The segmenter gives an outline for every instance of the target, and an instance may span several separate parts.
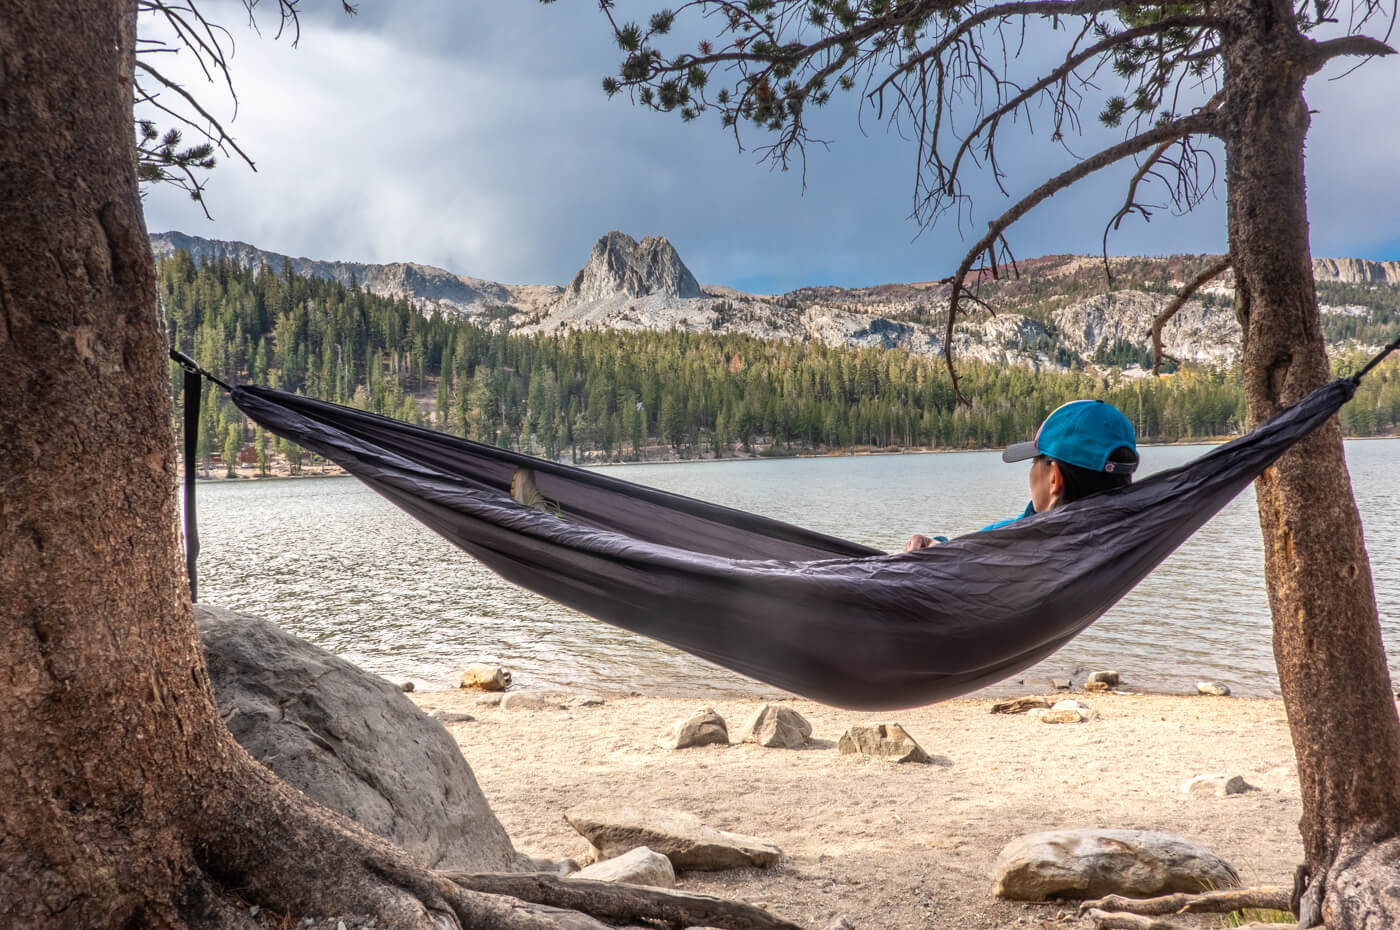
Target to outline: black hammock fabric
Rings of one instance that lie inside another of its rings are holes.
[[[927,704],[991,684],[1050,655],[1097,619],[1280,455],[1337,411],[1356,391],[1355,379],[1331,381],[1256,430],[1175,469],[991,530],[911,553],[890,554],[765,518],[395,421],[378,415],[260,387],[234,387],[231,398],[255,423],[337,463],[423,523],[514,583],[608,623],[653,638],[758,680],[818,701],[850,709],[887,710]]]

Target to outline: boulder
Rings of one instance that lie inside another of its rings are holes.
[[[678,721],[664,734],[658,740],[658,744],[661,748],[673,750],[712,744],[729,745],[729,739],[726,724],[722,717],[712,709],[707,708],[683,720]]]
[[[566,709],[565,701],[561,695],[544,691],[521,691],[504,694],[499,703],[500,709],[510,711],[554,711]]]
[[[591,803],[577,806],[567,811],[565,817],[572,827],[590,841],[597,859],[608,859],[640,846],[645,846],[667,857],[676,870],[713,871],[734,868],[753,867],[766,868],[778,863],[782,851],[760,838],[719,830],[708,826],[692,813],[656,808],[641,808],[603,803]]]
[[[521,864],[506,833],[494,815],[452,737],[407,698],[398,685],[371,674],[260,619],[201,604],[195,606],[196,620],[219,710],[234,738],[255,758],[312,799],[351,818],[408,851],[428,867],[481,871],[513,870]]]
[[[933,760],[899,723],[862,725],[853,726],[842,735],[838,743],[840,754],[859,754],[875,756],[894,762],[928,763]]]
[[[509,670],[499,667],[486,664],[473,664],[462,672],[459,681],[459,686],[463,688],[470,688],[485,691],[497,692],[506,690],[511,682],[512,674]]]
[[[1230,864],[1212,852],[1181,837],[1159,832],[1086,828],[1050,831],[1018,837],[1003,849],[994,867],[994,894],[1009,900],[1040,901],[1055,898],[1095,898],[1110,894],[1141,897],[1235,887],[1239,877]]]
[[[1180,786],[1181,792],[1197,797],[1223,797],[1244,793],[1255,789],[1240,775],[1207,774],[1193,777]]]
[[[1117,671],[1107,670],[1093,671],[1088,677],[1085,685],[1101,684],[1109,688],[1116,688],[1120,683],[1120,673]]]
[[[676,881],[675,870],[669,858],[645,846],[641,846],[615,857],[594,863],[573,874],[569,878],[645,885],[657,887],[673,887]]]
[[[754,742],[768,748],[798,748],[810,738],[812,730],[810,723],[796,711],[790,708],[769,703],[762,706],[737,732],[737,742]]]
[[[1210,696],[1228,696],[1232,693],[1228,685],[1215,681],[1199,681],[1196,686],[1198,693]]]
[[[400,687],[403,692],[407,693],[411,693],[415,691],[415,683],[410,680],[401,683]]]
[[[1049,702],[1039,697],[1022,697],[994,703],[989,710],[994,714],[1021,714],[1033,709],[1047,709],[1051,706]]]

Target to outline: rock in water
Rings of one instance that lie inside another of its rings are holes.
[[[266,622],[217,607],[195,605],[196,618],[219,710],[234,737],[252,756],[314,800],[345,815],[408,851],[429,867],[482,871],[514,870],[523,864],[480,790],[470,767],[445,729],[408,700],[397,685],[373,675]]]
[[[600,238],[595,245],[588,261],[567,287],[563,299],[569,303],[607,299],[620,296],[637,297],[652,295],[686,298],[703,297],[700,286],[668,240],[663,237],[646,237],[640,243],[617,230]]]
[[[755,714],[737,733],[737,742],[754,742],[768,748],[796,748],[802,746],[811,735],[812,729],[810,723],[793,709],[773,704],[765,704]]]
[[[570,878],[644,885],[667,888],[675,886],[676,879],[673,865],[667,857],[645,846],[641,846],[613,858],[600,861],[572,874]]]
[[[459,680],[459,686],[463,688],[472,688],[480,690],[494,692],[503,691],[511,685],[512,673],[508,670],[500,667],[483,664],[473,664],[463,671]]]
[[[994,868],[994,894],[1010,900],[1037,901],[1053,898],[1096,898],[1111,894],[1139,897],[1233,887],[1238,884],[1238,875],[1230,864],[1212,852],[1181,837],[1169,834],[1146,831],[1084,828],[1052,831],[1027,835],[1015,839],[1003,849]]]
[[[928,763],[933,760],[899,723],[890,724],[860,725],[851,727],[839,740],[838,749],[841,754],[860,754],[880,757],[893,762]]]
[[[658,744],[661,748],[673,750],[712,744],[729,745],[729,740],[726,723],[714,709],[707,708],[686,719],[674,723],[670,729],[658,739]]]
[[[597,858],[608,859],[643,845],[666,856],[676,869],[709,871],[748,867],[768,867],[777,863],[782,853],[776,846],[759,838],[715,829],[706,825],[695,815],[687,812],[654,808],[645,809],[604,803],[578,805],[565,813],[566,820],[593,845]]]

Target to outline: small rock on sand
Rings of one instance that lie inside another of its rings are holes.
[[[620,855],[594,863],[571,875],[570,879],[578,879],[636,884],[667,888],[675,886],[676,878],[673,865],[667,857],[645,846],[640,846]]]
[[[812,728],[809,722],[793,709],[770,703],[762,706],[736,733],[736,742],[754,742],[768,748],[797,748],[804,744],[811,735]]]
[[[643,845],[667,857],[675,868],[708,871],[750,867],[768,868],[778,862],[782,852],[775,845],[756,837],[719,830],[706,825],[693,813],[657,808],[641,808],[597,802],[575,806],[565,813],[566,820],[593,845],[597,859],[607,859]]]
[[[675,722],[668,731],[657,740],[660,748],[673,750],[714,744],[729,745],[729,740],[726,723],[720,715],[711,708],[706,708],[683,720]]]
[[[840,738],[838,746],[840,754],[858,754],[874,756],[898,763],[929,763],[933,760],[899,723],[851,726]]]
[[[1049,702],[1039,697],[1022,697],[994,703],[989,710],[993,714],[1021,714],[1034,709],[1047,709],[1051,706]]]
[[[1244,793],[1255,789],[1240,775],[1206,774],[1193,777],[1180,786],[1181,792],[1197,797],[1223,797]]]

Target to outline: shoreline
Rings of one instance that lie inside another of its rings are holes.
[[[799,452],[776,454],[753,453],[721,457],[707,457],[619,461],[583,462],[577,464],[554,462],[568,467],[600,468],[665,465],[678,465],[787,460],[850,458],[907,455],[942,455],[1001,451],[1001,447],[979,448],[945,448],[851,449],[826,452]],[[231,477],[219,474],[196,475],[199,483],[227,482],[247,480],[264,481],[270,480],[349,476],[349,472],[335,465],[328,465],[333,471],[311,473],[306,467],[301,474],[238,475]],[[1235,435],[1195,438],[1173,442],[1140,443],[1138,448],[1176,448],[1194,446],[1218,446],[1240,437]],[[1389,435],[1343,436],[1344,442],[1400,440],[1400,433]],[[183,482],[182,462],[179,474]]]
[[[1049,725],[1030,715],[990,714],[991,699],[964,698],[887,714],[846,711],[798,699],[768,702],[752,698],[714,701],[646,696],[604,697],[601,704],[537,710],[504,709],[483,702],[482,692],[456,689],[408,694],[421,708],[469,714],[473,719],[447,724],[496,814],[521,853],[552,859],[587,857],[588,843],[567,824],[563,813],[577,804],[610,802],[687,811],[713,827],[760,837],[783,849],[774,868],[680,873],[677,887],[762,905],[779,916],[815,929],[844,914],[861,930],[947,926],[974,929],[1064,926],[1075,905],[1001,902],[990,894],[997,853],[1015,836],[1054,828],[1091,827],[1159,830],[1190,838],[1232,861],[1245,884],[1288,884],[1302,852],[1296,824],[1301,811],[1294,759],[1281,700],[1073,692],[1047,696],[1076,698],[1092,710],[1085,723]],[[710,705],[727,721],[731,736],[763,703],[779,703],[802,714],[812,725],[812,739],[799,750],[766,749],[751,743],[666,751],[655,740],[674,722]],[[838,737],[853,724],[898,721],[936,760],[931,764],[899,764],[838,752]],[[1226,798],[1183,794],[1179,785],[1200,774],[1241,774],[1254,790]]]

